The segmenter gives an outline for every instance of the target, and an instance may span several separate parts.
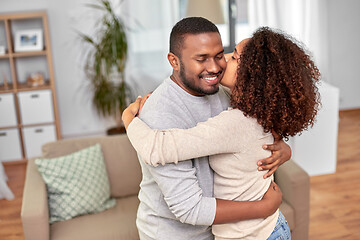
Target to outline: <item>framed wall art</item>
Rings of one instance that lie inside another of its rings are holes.
[[[34,29],[30,30],[25,30],[17,31],[15,34],[15,46],[14,50],[15,52],[34,51],[39,51],[43,50],[44,47],[43,42],[43,33],[42,29]]]

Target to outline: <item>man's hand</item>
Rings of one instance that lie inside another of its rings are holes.
[[[265,208],[269,210],[268,215],[270,215],[274,213],[279,207],[282,201],[282,193],[280,189],[276,183],[272,181],[267,191],[264,195],[262,201],[264,201],[265,202],[267,207]]]
[[[266,145],[263,146],[263,149],[272,151],[272,155],[269,157],[265,159],[259,160],[257,163],[259,172],[260,171],[264,171],[269,170],[264,176],[264,178],[268,178],[270,176],[276,171],[278,167],[290,159],[291,155],[291,149],[288,144],[287,144],[283,141],[279,135],[274,132],[272,132],[273,135],[275,140],[274,144]]]
[[[215,218],[213,224],[221,224],[253,219],[261,218],[265,218],[273,214],[279,207],[282,201],[282,193],[279,187],[273,182],[272,182],[263,197],[260,201],[235,201],[220,199],[216,199],[217,206]]]

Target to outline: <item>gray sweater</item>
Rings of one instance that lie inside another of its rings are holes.
[[[184,240],[213,239],[210,226],[214,219],[216,211],[216,201],[213,195],[213,172],[209,166],[208,157],[203,157],[175,164],[168,164],[163,166],[153,167],[139,161],[142,169],[143,177],[139,194],[140,203],[137,216],[137,226],[139,231],[140,239],[163,239]],[[180,128],[184,129],[194,127],[199,122],[205,121],[209,118],[217,115],[228,107],[228,98],[222,88],[217,94],[201,97],[196,97],[189,94],[168,78],[155,90],[144,106],[139,117],[143,121],[152,128],[159,129]]]

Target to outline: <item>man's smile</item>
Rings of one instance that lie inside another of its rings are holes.
[[[215,85],[219,83],[221,78],[220,77],[222,74],[222,72],[219,73],[215,75],[200,75],[199,78],[202,79],[210,85]]]

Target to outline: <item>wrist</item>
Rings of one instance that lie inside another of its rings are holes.
[[[130,108],[126,108],[123,113],[123,117],[126,118],[134,118],[136,116],[137,112],[138,111],[135,111],[129,107]]]
[[[124,124],[125,128],[126,130],[128,126],[135,117],[135,113],[134,115],[131,110],[128,108],[124,110],[122,116],[122,120]]]
[[[261,217],[265,218],[273,214],[278,208],[278,207],[274,202],[269,199],[263,199],[259,202],[261,202],[260,207],[262,211],[260,212],[263,213],[263,216]]]

